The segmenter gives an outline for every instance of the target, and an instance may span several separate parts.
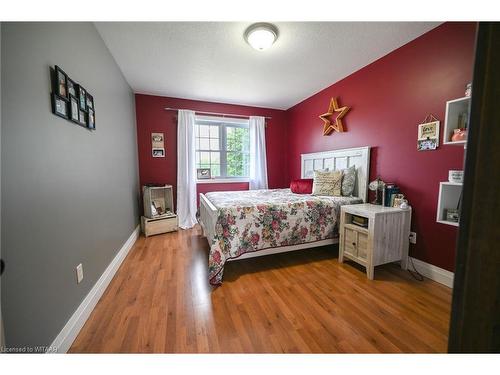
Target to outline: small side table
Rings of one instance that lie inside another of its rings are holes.
[[[407,269],[411,215],[411,208],[403,209],[370,204],[341,205],[339,237],[339,262],[342,263],[345,257],[365,267],[368,279],[374,279],[374,267],[383,264],[400,261],[402,269]],[[352,220],[354,215],[368,219],[368,226],[364,227],[354,224]]]

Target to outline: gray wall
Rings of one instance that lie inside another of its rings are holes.
[[[49,346],[138,224],[138,174],[134,95],[92,23],[5,23],[1,27],[1,65],[2,137],[1,141],[2,227],[2,254],[7,264],[2,283],[2,304],[7,346]],[[97,130],[92,132],[51,114],[49,66],[60,65],[72,79],[80,83],[94,96]],[[76,284],[75,267],[83,262],[84,282]]]

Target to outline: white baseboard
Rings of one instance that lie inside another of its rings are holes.
[[[412,267],[411,264],[411,260],[412,260],[415,267],[419,273],[428,278],[432,280],[442,284],[452,289],[453,285],[454,273],[443,269],[428,263],[422,261],[415,258],[411,257],[408,267],[411,271]]]
[[[67,352],[96,305],[123,261],[138,238],[140,232],[140,228],[138,225],[133,232],[91,290],[90,291],[47,350],[50,353],[65,353]]]

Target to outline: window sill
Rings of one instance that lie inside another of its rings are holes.
[[[249,178],[216,178],[212,179],[207,179],[197,180],[196,183],[199,184],[204,184],[223,183],[240,183],[249,182]]]

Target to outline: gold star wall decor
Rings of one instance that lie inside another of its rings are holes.
[[[323,120],[324,124],[323,131],[323,135],[330,135],[334,130],[338,132],[344,132],[342,121],[342,119],[347,113],[351,108],[346,106],[342,107],[338,106],[337,98],[332,97],[330,103],[329,107],[328,112],[318,116]],[[331,118],[334,114],[338,113],[334,121],[331,120]]]

